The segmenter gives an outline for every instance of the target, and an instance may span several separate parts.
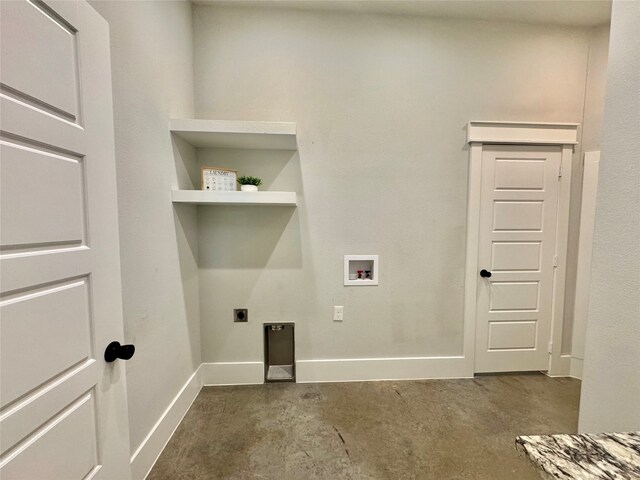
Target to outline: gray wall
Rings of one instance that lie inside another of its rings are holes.
[[[511,120],[582,123],[590,30],[488,22],[196,5],[194,9],[195,83],[196,115],[201,118],[297,121],[299,153],[201,151],[198,158],[203,163],[237,168],[241,174],[257,174],[266,180],[265,188],[298,191],[299,208],[199,208],[200,288],[203,362],[262,360],[261,322],[277,320],[297,322],[298,359],[397,357],[459,355],[462,350],[463,294],[468,154],[464,127],[469,120]],[[345,254],[380,254],[380,287],[343,287],[341,257]],[[232,324],[231,310],[236,307],[250,308],[250,324]],[[332,306],[345,305],[344,323],[332,323]]]
[[[572,173],[570,217],[565,298],[565,326],[563,330],[562,353],[569,354],[573,357],[583,359],[584,355],[584,341],[585,319],[574,319],[575,295],[580,227],[580,218],[582,203],[582,188],[584,160],[583,156],[584,152],[600,150],[606,81],[609,31],[609,25],[593,28],[590,36],[587,78],[582,125],[582,142],[574,158]]]
[[[169,117],[193,117],[193,65],[191,8],[188,2],[100,2],[90,3],[110,23],[116,151],[125,332],[125,341],[136,344],[136,355],[126,363],[131,443],[132,453],[136,450],[200,362],[197,250],[197,220],[195,210],[174,210],[168,193],[178,181],[168,126]]]
[[[631,431],[640,429],[640,166],[640,31],[640,3],[614,1],[612,13],[608,75],[594,239],[589,312],[579,424],[580,431]]]

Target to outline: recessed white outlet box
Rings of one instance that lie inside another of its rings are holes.
[[[378,285],[379,279],[379,255],[344,255],[344,286],[371,286]]]
[[[334,313],[333,320],[336,321],[343,321],[344,313],[344,307],[342,306],[334,306]]]

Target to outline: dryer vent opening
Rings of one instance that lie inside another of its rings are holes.
[[[270,323],[264,324],[265,358],[265,382],[291,381],[295,381],[295,346],[294,323]]]

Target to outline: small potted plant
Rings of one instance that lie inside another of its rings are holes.
[[[262,180],[260,178],[249,176],[240,176],[237,180],[241,187],[241,191],[250,192],[254,192],[258,191],[258,186],[262,184]]]

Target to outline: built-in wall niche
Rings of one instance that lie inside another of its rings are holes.
[[[344,255],[344,286],[373,286],[378,285],[379,279],[379,259],[378,255]]]

